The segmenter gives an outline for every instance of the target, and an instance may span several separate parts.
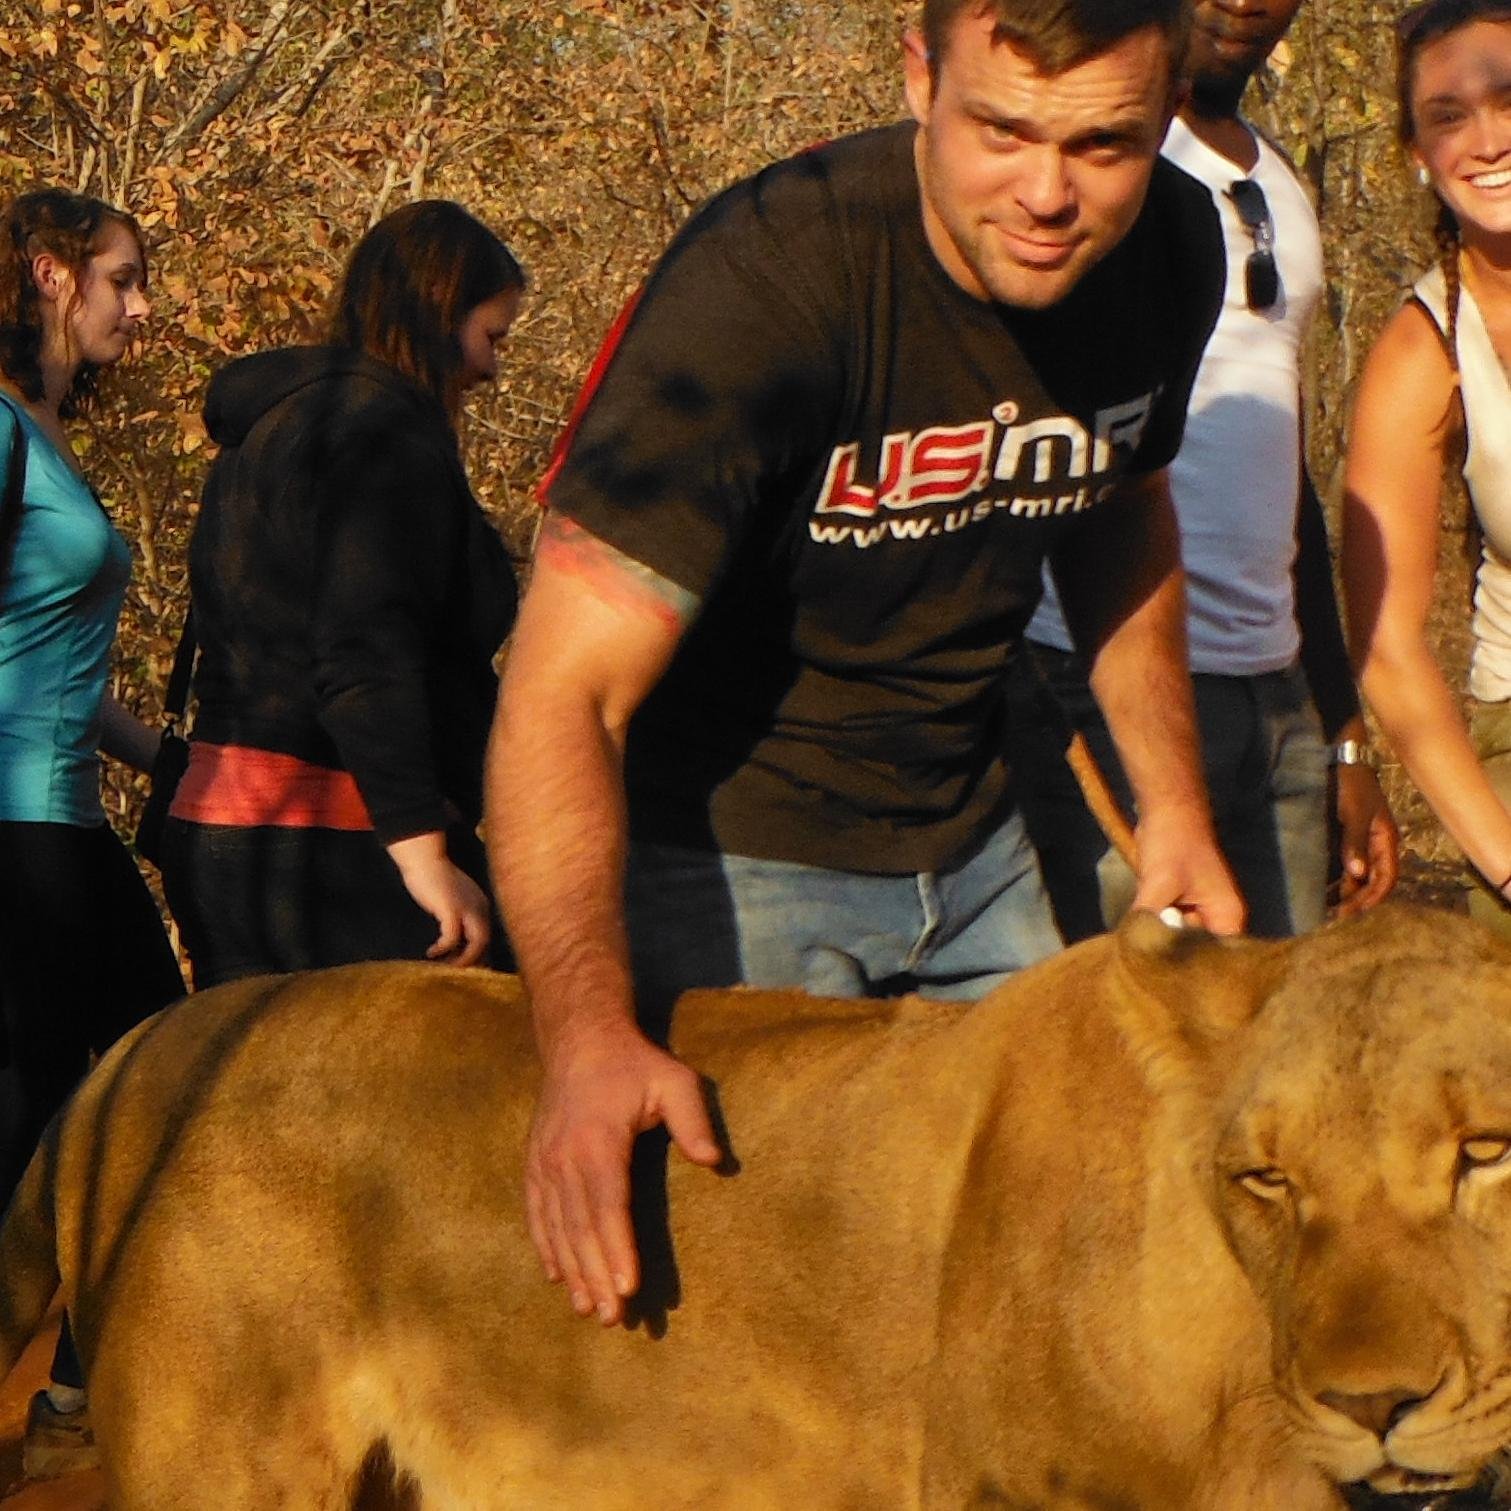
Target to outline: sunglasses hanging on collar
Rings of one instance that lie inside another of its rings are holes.
[[[1264,312],[1274,307],[1280,298],[1281,287],[1279,273],[1274,254],[1274,227],[1267,201],[1261,187],[1255,180],[1246,178],[1235,181],[1227,191],[1227,196],[1234,204],[1240,219],[1254,242],[1254,249],[1245,262],[1245,287],[1248,307],[1255,312]]]

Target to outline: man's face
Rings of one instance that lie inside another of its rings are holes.
[[[1236,97],[1287,31],[1303,0],[1195,0],[1193,28],[1185,68],[1197,93],[1231,93]]]
[[[932,250],[951,277],[973,296],[1025,308],[1045,308],[1061,300],[1128,232],[1140,211],[1174,101],[1164,34],[1154,25],[1129,35],[1106,52],[1056,75],[1044,75],[1028,55],[993,39],[991,16],[967,9],[956,19],[932,76],[920,36],[910,33],[904,57],[908,106],[921,127],[915,148],[925,227]]]

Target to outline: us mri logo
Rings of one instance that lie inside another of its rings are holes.
[[[863,474],[860,442],[834,447],[810,522],[810,535],[816,543],[868,547],[883,540],[922,540],[957,532],[1004,512],[1011,517],[1033,519],[1084,512],[1107,497],[1117,485],[1111,474],[1119,457],[1137,449],[1157,396],[1159,389],[1097,411],[1090,430],[1072,415],[1052,415],[1021,422],[1018,403],[1009,399],[995,406],[990,419],[886,435],[874,470]],[[877,478],[874,485],[860,481],[864,474]]]

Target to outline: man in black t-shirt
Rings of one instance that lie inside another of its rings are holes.
[[[531,1229],[549,1275],[566,1281],[578,1312],[616,1321],[638,1278],[626,1207],[631,1139],[662,1122],[686,1155],[705,1164],[719,1158],[694,1072],[659,1047],[676,990],[739,981],[851,994],[915,987],[934,996],[972,997],[1058,945],[1003,761],[1003,683],[1049,559],[1140,802],[1140,907],[1179,907],[1219,932],[1239,928],[1243,909],[1215,845],[1196,757],[1176,533],[1163,469],[1179,445],[1189,388],[1222,294],[1221,234],[1206,191],[1156,156],[1171,113],[1186,19],[1182,1],[925,0],[923,33],[908,36],[904,73],[913,122],[848,138],[770,168],[720,195],[678,236],[613,336],[542,490],[549,512],[508,664],[489,765],[489,843],[500,897],[530,991],[546,1070],[526,1175]]]

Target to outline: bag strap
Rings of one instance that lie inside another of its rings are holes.
[[[163,708],[165,733],[174,734],[184,717],[197,647],[192,603],[186,615],[166,689]]]
[[[3,493],[0,497],[0,589],[7,574],[14,539],[18,529],[22,512],[24,483],[27,457],[27,437],[19,412],[11,401],[0,394],[0,403],[10,414],[13,427],[13,435]]]

